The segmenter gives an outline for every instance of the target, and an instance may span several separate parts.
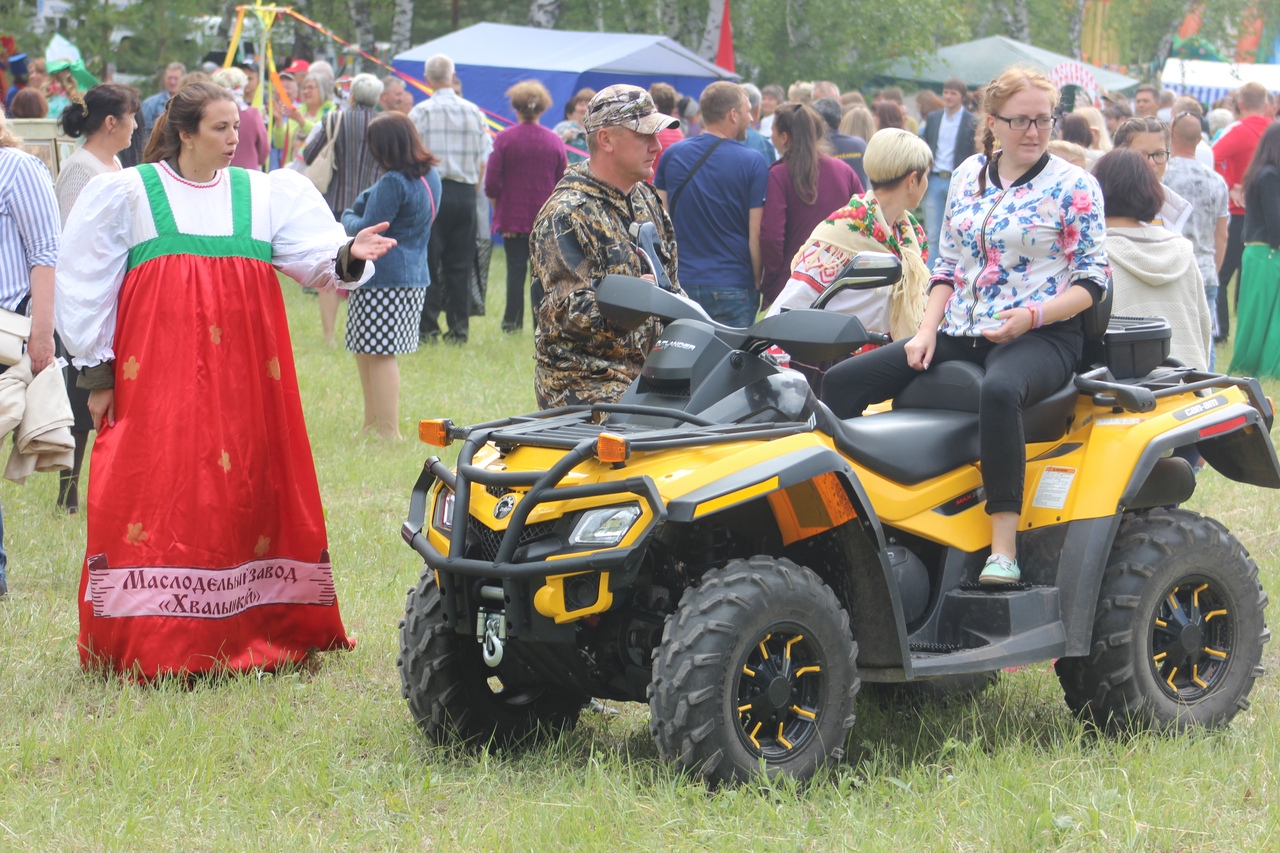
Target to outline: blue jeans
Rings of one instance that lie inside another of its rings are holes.
[[[760,300],[759,294],[756,290],[727,286],[703,286],[682,284],[681,286],[690,297],[699,303],[715,321],[736,328],[745,328],[753,324],[759,308]]]
[[[925,218],[925,229],[929,255],[929,268],[932,270],[939,256],[941,227],[943,222],[949,188],[950,179],[936,174],[931,174],[922,204]]]

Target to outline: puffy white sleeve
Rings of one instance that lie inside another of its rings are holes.
[[[67,219],[55,272],[55,326],[76,367],[89,367],[115,358],[113,347],[119,291],[126,272],[133,224],[127,173],[122,172],[93,178],[82,190]]]
[[[349,239],[340,222],[336,221],[323,197],[305,176],[285,168],[269,172],[272,262],[277,269],[305,286],[318,290],[338,288],[351,289],[364,283],[373,275],[374,263],[366,260],[361,278],[355,282],[343,282],[338,278],[335,263],[339,250]]]

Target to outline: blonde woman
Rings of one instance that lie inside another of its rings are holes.
[[[858,417],[868,405],[892,398],[932,364],[955,359],[985,367],[979,406],[981,468],[992,527],[991,553],[978,579],[985,585],[1016,583],[1021,577],[1016,558],[1016,532],[1023,501],[1025,449],[1022,409],[1044,399],[1067,384],[1080,358],[1084,337],[1080,314],[1104,296],[1108,281],[1102,195],[1093,177],[1048,152],[1059,91],[1040,71],[1011,67],[983,91],[981,153],[968,158],[954,171],[939,249],[940,257],[931,277],[924,317],[916,334],[840,364],[825,375],[822,396],[839,418]]]
[[[1086,157],[1090,168],[1102,154],[1113,149],[1113,144],[1105,117],[1100,110],[1090,106],[1082,106],[1072,110],[1074,114],[1082,116],[1088,123],[1092,140],[1091,144],[1086,147]]]
[[[865,106],[854,106],[844,113],[839,125],[839,133],[860,138],[868,142],[876,130],[875,118],[871,111]]]
[[[856,196],[818,225],[793,259],[789,278],[767,315],[789,308],[808,307],[836,278],[857,253],[865,251],[891,252],[902,261],[902,279],[892,288],[862,291],[848,290],[834,297],[827,309],[858,316],[868,331],[892,335],[893,339],[911,338],[921,320],[929,274],[924,230],[910,211],[919,206],[927,188],[933,160],[928,144],[904,129],[889,129],[875,135],[868,145],[863,160],[872,189]]]

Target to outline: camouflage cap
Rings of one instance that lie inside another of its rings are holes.
[[[621,126],[641,134],[651,134],[678,125],[678,120],[658,112],[648,92],[642,88],[633,85],[615,84],[600,91],[589,102],[587,114],[583,121],[585,132],[591,133],[606,127]]]

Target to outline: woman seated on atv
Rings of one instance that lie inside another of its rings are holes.
[[[1047,152],[1058,96],[1056,87],[1040,72],[1012,67],[987,86],[983,96],[983,152],[966,160],[954,173],[940,241],[940,259],[933,272],[923,320],[916,334],[838,365],[825,375],[822,398],[839,418],[858,417],[867,405],[891,399],[930,364],[962,359],[986,367],[979,407],[981,469],[993,527],[991,553],[978,580],[985,584],[1014,583],[1021,578],[1016,559],[1016,529],[1022,505],[1025,452],[1021,410],[1060,389],[1070,380],[1081,356],[1084,335],[1078,315],[1104,296],[1108,280],[1101,190],[1091,176]]]
[[[789,280],[768,311],[769,317],[787,308],[807,307],[833,282],[859,251],[893,252],[902,262],[902,278],[892,288],[876,290],[847,290],[833,298],[827,309],[857,316],[868,331],[887,334],[896,339],[913,336],[923,316],[925,290],[929,277],[924,229],[909,211],[921,204],[932,165],[932,154],[926,142],[904,129],[885,129],[875,134],[868,143],[862,161],[872,189],[853,198],[814,229],[808,241],[795,256]]]

